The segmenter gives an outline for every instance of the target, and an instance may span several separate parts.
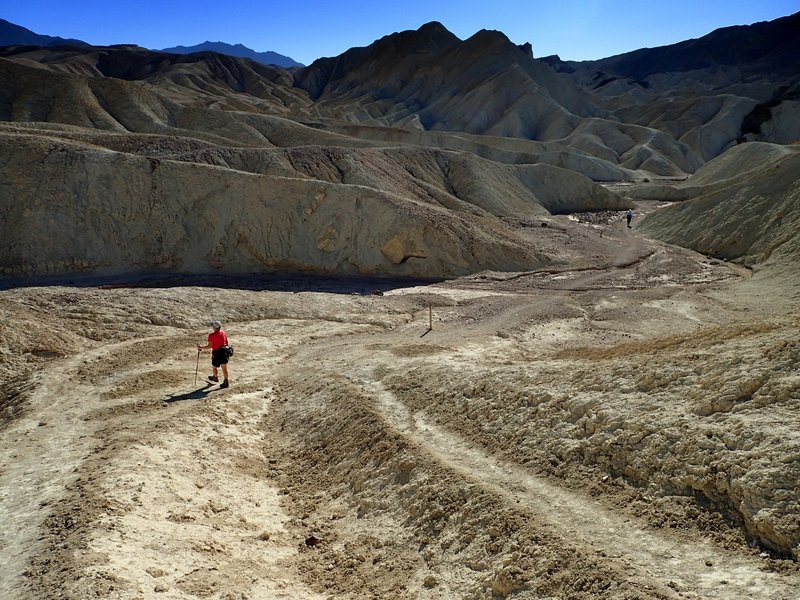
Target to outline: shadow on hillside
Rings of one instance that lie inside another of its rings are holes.
[[[200,400],[204,399],[212,392],[217,390],[211,389],[213,384],[207,383],[202,387],[190,392],[176,395],[174,394],[170,394],[165,398],[162,399],[162,403],[169,404],[180,401],[187,400]]]
[[[434,283],[441,279],[359,277],[343,277],[291,274],[268,274],[256,273],[252,274],[218,275],[214,274],[142,274],[109,276],[103,277],[93,276],[17,278],[0,280],[0,290],[29,287],[48,286],[79,287],[90,287],[104,289],[141,288],[206,287],[222,289],[234,289],[262,291],[321,292],[344,294],[368,295],[379,294],[390,290]]]

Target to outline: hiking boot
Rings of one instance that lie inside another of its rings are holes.
[[[208,380],[212,382],[218,382],[219,380],[219,378],[217,376],[211,375],[209,377],[208,375]]]
[[[227,379],[225,379],[219,387],[220,387],[220,389],[229,387],[229,383]]]

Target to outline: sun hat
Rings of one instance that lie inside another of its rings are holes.
[[[222,327],[222,323],[218,320],[212,320],[210,323],[211,326],[218,329]]]

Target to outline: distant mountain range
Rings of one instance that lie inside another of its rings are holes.
[[[0,18],[0,46],[21,45],[50,46],[67,43],[83,45],[90,45],[80,40],[72,39],[37,34],[32,31]]]
[[[291,58],[271,51],[263,52],[257,52],[241,44],[232,45],[222,42],[213,42],[207,41],[193,46],[179,46],[161,49],[156,51],[177,54],[186,54],[209,51],[236,57],[247,58],[266,65],[273,65],[288,68],[305,66]],[[38,34],[28,29],[0,18],[0,46],[24,45],[29,46],[44,46],[48,47],[63,44],[90,45],[84,41]]]
[[[263,52],[257,52],[241,44],[237,44],[233,45],[222,42],[213,42],[208,41],[189,47],[183,46],[179,46],[162,49],[158,51],[179,54],[186,54],[209,51],[227,55],[251,59],[262,64],[279,66],[287,68],[305,66],[291,58],[271,51]]]

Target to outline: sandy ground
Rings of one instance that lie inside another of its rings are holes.
[[[796,485],[800,472],[798,306],[768,307],[749,285],[749,274],[734,266],[642,239],[614,215],[558,217],[564,228],[587,228],[618,249],[613,261],[585,262],[579,269],[524,273],[484,273],[460,280],[413,287],[372,282],[216,279],[211,287],[192,281],[157,285],[55,286],[16,288],[1,292],[2,352],[0,455],[0,598],[504,598],[693,598],[794,600],[800,587],[796,548],[800,535]],[[222,319],[235,347],[229,390],[205,383],[210,357],[195,353],[210,318]]]

